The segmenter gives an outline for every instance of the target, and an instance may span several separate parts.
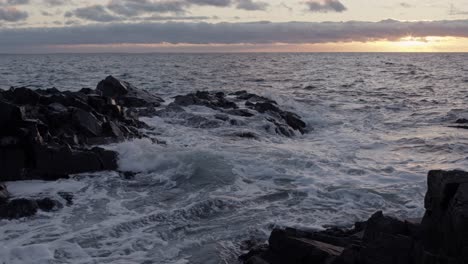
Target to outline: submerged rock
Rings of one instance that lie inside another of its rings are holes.
[[[7,201],[0,203],[0,219],[14,219],[33,216],[40,210],[47,212],[54,211],[59,209],[64,206],[59,202],[55,200],[49,198],[33,199],[20,198]]]
[[[402,220],[387,216],[380,212],[375,213],[368,221],[355,223],[355,228],[349,230],[334,228],[323,231],[303,231],[289,228],[285,229],[276,229],[272,232],[267,246],[258,246],[251,248],[250,252],[240,257],[242,263],[293,264],[297,263],[336,264],[441,264],[449,263],[458,264],[468,263],[468,173],[461,171],[430,171],[428,177],[428,189],[425,200],[426,212],[421,223],[417,221]]]

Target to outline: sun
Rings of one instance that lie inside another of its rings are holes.
[[[407,37],[401,38],[399,41],[395,42],[396,45],[401,47],[404,48],[411,48],[426,47],[431,45],[430,41],[428,39],[424,38],[415,38],[411,36],[409,36]]]

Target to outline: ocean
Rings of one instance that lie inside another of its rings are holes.
[[[245,90],[276,100],[282,108],[299,114],[308,126],[307,132],[290,138],[266,131],[260,122],[239,119],[239,126],[199,126],[178,116],[146,117],[140,119],[153,127],[149,132],[166,144],[157,144],[147,139],[137,139],[104,147],[119,152],[120,170],[136,172],[135,177],[127,178],[114,171],[80,175],[53,182],[37,181],[7,182],[8,189],[16,197],[58,196],[60,191],[74,193],[74,204],[52,213],[42,212],[31,218],[15,220],[0,220],[0,263],[178,263],[236,263],[244,240],[266,240],[273,226],[282,226],[319,229],[327,225],[349,226],[379,210],[402,218],[423,216],[427,171],[434,169],[468,169],[468,130],[448,127],[460,118],[468,118],[468,54],[384,54],[364,53],[266,54],[102,54],[0,55],[0,88],[27,86],[31,88],[53,88],[76,91],[84,87],[94,88],[99,81],[111,75],[158,94],[169,103],[174,96],[202,90],[232,92]],[[202,106],[189,106],[190,113],[213,119],[213,110]],[[257,140],[231,136],[238,132],[252,132],[259,136]]]

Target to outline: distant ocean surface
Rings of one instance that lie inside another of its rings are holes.
[[[200,90],[216,90],[228,92],[245,90],[276,99],[281,106],[302,116],[309,128],[306,134],[288,138],[268,133],[253,123],[246,126],[260,136],[260,141],[226,136],[246,127],[197,128],[185,126],[173,119],[156,117],[141,119],[155,128],[154,133],[168,145],[158,145],[144,139],[106,146],[119,152],[121,169],[139,172],[134,179],[124,179],[116,172],[79,175],[71,179],[54,182],[37,181],[8,183],[8,187],[15,196],[55,195],[63,190],[75,194],[74,205],[52,213],[41,213],[29,219],[0,222],[0,263],[91,263],[236,263],[242,241],[251,238],[266,239],[273,226],[287,226],[318,228],[328,224],[349,225],[379,210],[402,217],[418,217],[422,215],[427,172],[432,169],[468,169],[468,130],[448,128],[457,118],[468,118],[468,54],[137,54],[95,54],[91,55],[0,55],[0,88],[26,86],[32,88],[57,88],[61,90],[78,90],[84,87],[94,88],[99,81],[109,75],[125,80],[140,88],[154,91],[169,102],[173,96]],[[203,107],[193,107],[192,111],[208,115],[211,110]]]

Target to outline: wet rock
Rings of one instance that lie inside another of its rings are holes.
[[[90,136],[97,136],[101,135],[102,131],[102,128],[101,123],[92,113],[84,111],[84,110],[78,108],[73,110],[72,116],[72,120],[75,126],[86,134]]]
[[[275,229],[272,233],[269,240],[270,250],[274,252],[281,261],[281,263],[321,263],[330,262],[335,258],[341,254],[344,248],[335,246],[325,243],[300,237],[290,236],[285,230]]]
[[[40,95],[36,92],[30,89],[23,87],[21,88],[12,88],[10,91],[10,95],[12,100],[15,104],[24,105],[28,104],[29,105],[35,105],[39,103],[40,99]]]
[[[233,136],[239,137],[241,138],[254,139],[258,139],[259,137],[255,133],[251,132],[241,132],[233,134]]]
[[[0,205],[0,219],[15,219],[25,217],[29,217],[35,215],[37,212],[39,207],[36,201],[22,198],[18,199],[11,200],[6,203]]]
[[[3,128],[7,126],[16,124],[18,122],[23,120],[24,110],[23,108],[4,101],[0,100],[0,124]]]
[[[98,91],[104,96],[114,98],[123,106],[128,107],[158,106],[165,101],[157,96],[147,91],[136,88],[127,82],[119,80],[112,76],[108,76],[107,78],[99,83],[96,89]]]
[[[276,113],[280,113],[281,111],[275,104],[268,102],[263,102],[259,103],[255,103],[253,108],[257,111],[261,113],[264,113],[268,111]]]
[[[35,166],[29,170],[28,175],[29,178],[33,178],[49,180],[53,180],[61,178],[67,178],[72,174],[77,174],[87,172],[93,172],[107,170],[113,170],[117,169],[117,154],[114,152],[105,150],[101,148],[94,148],[91,150],[73,150],[67,147],[54,147],[36,146],[34,150]]]
[[[73,205],[73,203],[74,195],[72,193],[66,192],[58,192],[58,195],[66,201],[66,205],[69,206]]]
[[[354,229],[348,230],[333,228],[323,231],[304,231],[293,229],[275,229],[272,233],[267,247],[251,249],[249,253],[240,257],[244,263],[267,263],[271,264],[282,263],[355,264],[441,264],[450,263],[457,264],[468,263],[468,173],[461,171],[431,171],[428,175],[428,190],[426,194],[425,203],[426,212],[421,222],[417,220],[402,220],[384,215],[382,212],[378,212],[365,222],[357,222]]]
[[[428,177],[428,189],[425,199],[425,206],[426,212],[421,223],[422,229],[422,239],[425,250],[435,255],[445,256],[467,262],[468,260],[468,172],[458,171],[430,171]]]
[[[6,147],[0,147],[0,181],[7,181],[20,180],[24,179],[25,168],[28,166],[27,161],[27,156],[25,152],[22,147],[12,146]]]
[[[251,117],[255,115],[255,114],[250,111],[246,109],[232,109],[234,110],[229,110],[224,112],[230,115],[233,115],[245,117]]]
[[[60,113],[65,113],[69,110],[66,107],[59,103],[52,103],[48,105],[49,109],[55,112]]]
[[[225,94],[221,92],[212,93],[205,91],[197,91],[197,92],[182,96],[175,96],[174,104],[182,106],[199,105],[205,106],[216,110],[219,109],[236,109],[239,107],[235,103],[225,98]]]
[[[101,92],[103,96],[113,97],[113,98],[126,95],[129,91],[130,84],[126,82],[118,80],[112,76],[108,76],[97,85],[97,90]]]
[[[40,210],[47,212],[55,211],[63,207],[63,205],[59,202],[55,200],[48,198],[44,198],[36,200],[37,205]]]
[[[456,122],[454,123],[461,124],[468,124],[468,119],[463,118],[456,120]]]
[[[273,126],[269,125],[265,126],[266,130],[289,137],[295,136],[295,130],[305,134],[306,125],[299,116],[291,112],[285,111],[280,108],[275,101],[270,99],[243,91],[231,93],[229,97],[222,92],[217,92],[199,91],[181,96],[176,96],[174,101],[171,105],[183,106],[198,105],[204,106],[218,111],[225,114],[247,118],[260,114]],[[220,120],[227,121],[234,126],[241,126],[247,122],[234,119],[229,119],[221,114],[215,114],[214,117]],[[164,110],[166,111],[158,111],[156,115],[163,116],[169,116],[174,117],[178,112]],[[249,109],[241,108],[237,105],[243,102],[242,100],[246,100],[244,104]],[[205,117],[196,117],[200,119]],[[235,99],[232,98],[234,95]]]
[[[295,130],[299,130],[303,134],[306,127],[306,123],[301,120],[299,116],[293,113],[289,112],[284,112],[282,116],[288,125]]]
[[[103,129],[104,134],[109,136],[112,137],[119,138],[123,138],[124,136],[124,134],[120,129],[117,124],[111,121],[104,123],[102,127]]]
[[[5,184],[1,183],[0,184],[0,204],[4,203],[5,202],[7,201],[10,196],[10,195],[7,189]]]
[[[16,219],[26,217],[30,217],[36,214],[40,210],[47,212],[55,211],[63,207],[61,203],[55,200],[49,198],[33,199],[20,198],[16,199],[13,199],[0,204],[0,219]]]

